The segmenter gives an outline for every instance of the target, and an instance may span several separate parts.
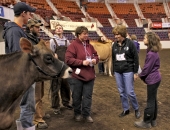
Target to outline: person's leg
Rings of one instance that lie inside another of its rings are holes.
[[[147,105],[144,111],[144,117],[142,121],[135,122],[135,124],[133,124],[137,127],[142,128],[151,128],[151,124],[154,128],[156,126],[156,122],[155,122],[157,115],[157,104],[155,104],[156,102],[157,89],[160,83],[159,81],[158,83],[151,85],[147,85]],[[156,107],[156,111],[155,109]]]
[[[102,61],[101,63],[100,61],[98,64],[99,73],[103,73],[104,72],[103,67],[104,69],[103,65]]]
[[[125,86],[126,92],[131,102],[134,109],[134,110],[138,110],[139,108],[139,106],[137,100],[136,95],[134,91],[134,73],[133,72],[129,72],[127,73],[123,73],[123,78]]]
[[[69,105],[70,99],[70,93],[71,95],[70,90],[70,86],[67,80],[68,79],[62,79],[61,82],[61,87],[60,92],[63,106],[67,107],[68,109],[72,109],[72,106]]]
[[[43,118],[45,115],[44,111],[43,110],[43,106],[42,99],[44,95],[44,82],[36,82],[35,91],[35,99],[36,103],[35,107],[34,122],[38,127],[39,128],[44,128],[42,129],[48,128],[48,126],[45,122],[45,120],[43,120]]]
[[[159,86],[160,82],[157,83],[152,85],[147,85],[147,105],[144,111],[144,122],[149,123],[151,123],[152,120],[156,120],[157,114],[157,104],[154,103],[156,103],[157,91],[157,90]],[[155,109],[156,107],[156,111]]]
[[[57,79],[53,79],[51,82],[51,96],[52,108],[54,109],[58,109],[60,106],[60,98],[59,94],[60,86],[60,82],[59,81],[61,80]]]
[[[83,81],[73,78],[72,77],[71,89],[72,87],[71,91],[72,89],[72,97],[73,101],[74,115],[81,115],[81,111],[83,111],[81,109],[82,105],[81,107],[82,97],[83,85]]]
[[[91,115],[91,111],[92,99],[93,88],[94,84],[94,80],[90,80],[92,81],[84,82],[83,85],[83,93],[82,108],[82,113],[83,117],[87,117]]]
[[[122,74],[115,72],[116,84],[117,82],[118,91],[119,91],[122,104],[123,110],[125,111],[129,110],[129,106],[127,93],[126,92],[125,85],[123,77],[123,74]]]
[[[19,119],[21,122],[23,128],[29,128],[34,126],[33,121],[33,116],[35,112],[35,82],[26,92],[22,98],[20,105],[21,110],[20,115],[20,119]]]

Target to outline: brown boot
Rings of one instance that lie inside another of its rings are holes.
[[[151,128],[151,123],[147,123],[142,120],[143,121],[135,122],[134,124],[136,127],[145,129],[150,128]]]

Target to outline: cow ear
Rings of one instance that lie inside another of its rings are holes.
[[[21,39],[20,37],[20,47],[22,51],[27,53],[31,53],[33,49],[33,47],[32,43],[28,40],[26,38],[22,37]]]
[[[46,47],[50,49],[50,41],[45,41],[45,43],[44,43]]]

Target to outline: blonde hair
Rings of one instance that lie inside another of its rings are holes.
[[[112,31],[114,35],[118,34],[125,38],[126,38],[127,34],[127,30],[126,26],[122,25],[117,25]]]
[[[131,40],[137,40],[137,36],[134,34],[131,35]]]

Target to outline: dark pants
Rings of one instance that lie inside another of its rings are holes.
[[[156,120],[157,116],[157,90],[160,84],[160,81],[152,85],[147,85],[147,106],[144,111],[144,122],[149,123],[151,123],[152,120]]]
[[[60,100],[59,91],[60,89],[61,100],[62,98],[62,103],[65,107],[66,106],[69,104],[70,98],[70,87],[67,81],[67,79],[63,79],[59,78],[57,79],[53,79],[51,82],[51,96],[52,104],[52,108],[56,109],[60,107]]]
[[[77,115],[82,114],[84,118],[85,117],[90,116],[91,114],[92,97],[94,82],[94,80],[88,81],[87,82],[77,79],[73,78],[72,80],[71,87],[73,102],[74,114]]]
[[[102,63],[98,63],[98,65],[99,73],[103,73],[104,71],[104,63],[100,62]]]

